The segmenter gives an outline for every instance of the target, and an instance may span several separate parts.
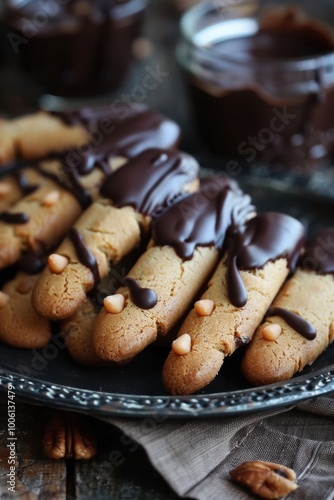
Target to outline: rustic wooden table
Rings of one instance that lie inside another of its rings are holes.
[[[84,417],[96,437],[98,453],[90,460],[77,460],[71,459],[51,460],[44,455],[42,444],[43,432],[49,420],[57,411],[31,404],[15,399],[15,436],[16,440],[15,493],[9,492],[10,452],[8,445],[14,439],[8,435],[8,399],[6,393],[0,396],[0,499],[5,500],[15,498],[26,500],[54,500],[105,500],[109,499],[126,500],[155,500],[159,499],[170,500],[178,498],[151,465],[144,451],[135,443],[127,439],[114,427],[91,417]]]

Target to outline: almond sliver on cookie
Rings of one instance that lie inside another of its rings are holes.
[[[39,313],[51,319],[64,319],[72,315],[85,299],[88,292],[97,286],[98,282],[108,274],[111,264],[115,264],[139,245],[150,228],[153,216],[185,191],[197,189],[198,185],[197,179],[199,167],[195,159],[184,153],[169,150],[149,149],[130,161],[107,178],[101,189],[102,197],[95,201],[82,215],[71,230],[69,235],[57,249],[56,254],[68,258],[68,263],[61,273],[55,273],[49,268],[45,269],[36,285],[33,297],[34,307]]]
[[[178,356],[171,350],[163,368],[163,382],[170,394],[190,394],[199,390],[209,384],[217,376],[225,357],[230,355],[241,345],[249,342],[275,296],[294,266],[302,247],[304,239],[304,230],[300,222],[289,216],[276,213],[260,214],[247,222],[243,230],[231,233],[227,245],[227,252],[220,262],[201,299],[214,301],[214,309],[210,316],[201,316],[194,308],[189,314],[182,325],[179,334],[188,333],[192,339],[192,351],[184,356]]]
[[[157,218],[153,225],[152,240],[146,251],[132,268],[124,282],[127,286],[122,287],[116,292],[125,295],[125,307],[118,315],[111,314],[104,308],[99,315],[93,331],[93,346],[96,353],[102,360],[120,363],[130,360],[156,339],[158,335],[166,335],[185,312],[216,266],[227,230],[232,223],[243,223],[251,209],[250,198],[242,193],[236,184],[218,177],[205,181],[198,193],[191,194],[173,205]]]
[[[329,228],[320,232],[307,246],[294,276],[284,285],[275,299],[265,319],[265,323],[259,326],[251,343],[247,349],[242,364],[242,370],[248,381],[254,385],[268,384],[290,379],[293,375],[315,360],[328,346],[334,339],[334,253],[333,249],[334,239],[334,228]],[[265,324],[279,324],[283,332],[274,342],[266,340],[262,335],[262,331]]]

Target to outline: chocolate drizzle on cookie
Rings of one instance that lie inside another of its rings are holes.
[[[105,170],[110,169],[109,160],[117,156],[128,158],[134,157],[147,149],[158,146],[162,148],[173,148],[178,144],[180,136],[180,129],[176,124],[142,105],[124,105],[87,107],[79,110],[64,112],[54,112],[68,125],[84,125],[92,139],[88,143],[77,150],[71,150],[67,157],[67,161],[75,166],[78,172],[83,175],[88,173],[97,166]]]
[[[122,281],[123,286],[128,286],[132,300],[139,308],[144,309],[150,309],[154,307],[157,303],[158,299],[156,292],[152,289],[146,288],[141,287],[139,283],[134,279],[130,277],[125,277]]]
[[[72,227],[69,232],[69,236],[75,248],[78,257],[81,263],[85,266],[90,269],[93,275],[94,283],[94,287],[96,287],[100,281],[100,277],[97,262],[95,257],[86,245],[84,241],[82,236],[78,230]]]
[[[282,308],[278,307],[272,307],[267,311],[266,317],[277,316],[281,317],[286,323],[298,333],[308,340],[313,340],[316,336],[316,331],[314,327],[308,322],[300,316],[292,312]]]
[[[0,215],[0,221],[11,224],[23,224],[28,223],[30,219],[29,215],[23,212],[11,213],[13,212],[1,212]]]
[[[46,168],[40,164],[36,166],[37,170],[44,176],[50,179],[56,183],[62,188],[70,192],[77,200],[83,209],[87,208],[90,204],[92,200],[89,192],[83,185],[80,179],[79,174],[76,170],[67,164],[63,156],[59,155],[48,159],[51,161],[55,161],[61,163],[64,173],[59,172],[58,174]]]
[[[262,214],[258,215],[247,222],[243,228],[232,227],[230,231],[228,245],[227,277],[228,295],[229,299],[234,306],[239,308],[244,306],[247,302],[247,291],[240,275],[239,270],[245,270],[260,269],[269,261],[275,261],[281,258],[285,258],[291,272],[294,270],[302,248],[304,243],[304,227],[299,221],[288,215],[272,212]]]
[[[229,255],[227,263],[227,273],[228,293],[229,299],[232,304],[236,307],[243,307],[247,303],[248,297],[247,290],[244,284],[238,269],[236,261],[237,259],[236,255],[231,254],[233,255]]]
[[[41,272],[45,266],[45,258],[41,255],[36,254],[38,253],[25,253],[27,254],[23,254],[19,261],[18,265],[20,270],[28,274],[32,275],[37,274]]]
[[[173,148],[178,144],[180,133],[179,127],[173,122],[141,105],[120,105],[118,106],[109,106],[87,107],[79,110],[55,112],[52,113],[69,125],[83,125],[87,130],[89,139],[87,143],[77,148],[73,148],[62,155],[53,157],[62,163],[65,175],[63,180],[56,175],[49,172],[44,174],[51,177],[65,189],[69,190],[78,200],[81,205],[85,208],[92,202],[88,191],[82,184],[80,177],[90,174],[96,168],[100,168],[106,177],[112,172],[110,164],[111,159],[117,157],[131,158],[150,148],[157,146],[164,148]]]
[[[155,216],[161,210],[172,203],[175,199],[183,190],[185,185],[196,179],[199,171],[199,166],[196,160],[192,157],[184,153],[159,149],[151,149],[142,153],[133,159],[106,179],[100,190],[101,194],[107,198],[112,200],[114,205],[119,208],[126,206],[132,206],[136,211],[145,215]]]
[[[186,196],[167,209],[158,217],[153,225],[153,237],[155,244],[160,246],[167,245],[172,246],[181,259],[188,260],[192,258],[195,248],[199,246],[214,246],[220,250],[223,248],[227,231],[232,222],[238,225],[244,223],[248,214],[253,210],[249,196],[243,194],[236,184],[222,177],[214,176],[203,183],[199,191]]]
[[[25,176],[23,172],[19,171],[14,171],[13,175],[21,191],[24,196],[28,195],[35,191],[39,186],[40,185],[30,184],[29,183],[26,176]]]
[[[299,267],[305,271],[312,271],[318,274],[330,274],[334,273],[334,228],[326,228],[318,233],[312,241],[306,245],[306,249],[299,262]],[[276,307],[271,307],[266,316],[279,316],[292,328],[298,333],[308,340],[313,340],[316,336],[316,331],[313,325],[300,316],[292,312],[282,308]]]

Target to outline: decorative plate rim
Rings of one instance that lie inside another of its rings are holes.
[[[112,417],[157,417],[162,415],[173,418],[186,417],[232,416],[250,412],[261,411],[291,405],[301,401],[334,392],[334,364],[310,374],[300,375],[290,380],[253,388],[209,394],[196,394],[185,396],[177,396],[161,395],[157,396],[145,395],[137,395],[103,392],[55,384],[28,377],[23,377],[16,373],[8,370],[0,369],[0,391],[7,391],[9,383],[15,386],[15,395],[38,404],[86,413],[97,416]]]
[[[167,418],[218,417],[225,417],[266,410],[293,405],[302,401],[334,392],[334,363],[309,373],[301,373],[288,380],[258,387],[206,394],[200,393],[184,396],[129,394],[97,391],[92,389],[63,385],[17,373],[0,365],[0,392],[7,392],[9,383],[14,384],[16,396],[28,402],[55,408],[75,411],[101,417],[125,417],[144,418],[149,417],[158,419]],[[334,198],[324,196],[322,192],[318,193],[311,189],[298,189],[294,182],[286,183],[286,179],[276,178],[265,181],[263,177],[243,175],[241,181],[257,187],[267,185],[277,191],[283,188],[286,194],[310,195],[314,198],[329,204],[333,204]]]

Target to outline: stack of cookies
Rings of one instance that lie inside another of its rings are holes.
[[[199,180],[199,165],[193,157],[178,150],[180,131],[176,124],[143,106],[121,106],[84,109],[66,113],[39,113],[0,124],[0,158],[3,165],[24,159],[30,163],[0,180],[0,269],[14,269],[14,278],[5,282],[0,293],[0,339],[18,348],[41,348],[50,341],[53,324],[60,325],[70,354],[75,361],[91,366],[123,364],[128,362],[159,337],[168,337],[177,325],[181,325],[162,370],[164,385],[170,394],[190,394],[208,385],[218,374],[226,356],[230,356],[239,346],[248,344],[242,369],[251,384],[261,384],[288,378],[314,360],[334,338],[334,268],[332,246],[319,247],[319,241],[334,241],[333,229],[329,229],[305,248],[304,226],[291,216],[274,212],[257,214],[249,196],[233,181],[220,175]],[[117,288],[111,278],[120,262],[123,268]],[[322,313],[318,308],[318,292],[306,293],[311,287],[324,295]]]

